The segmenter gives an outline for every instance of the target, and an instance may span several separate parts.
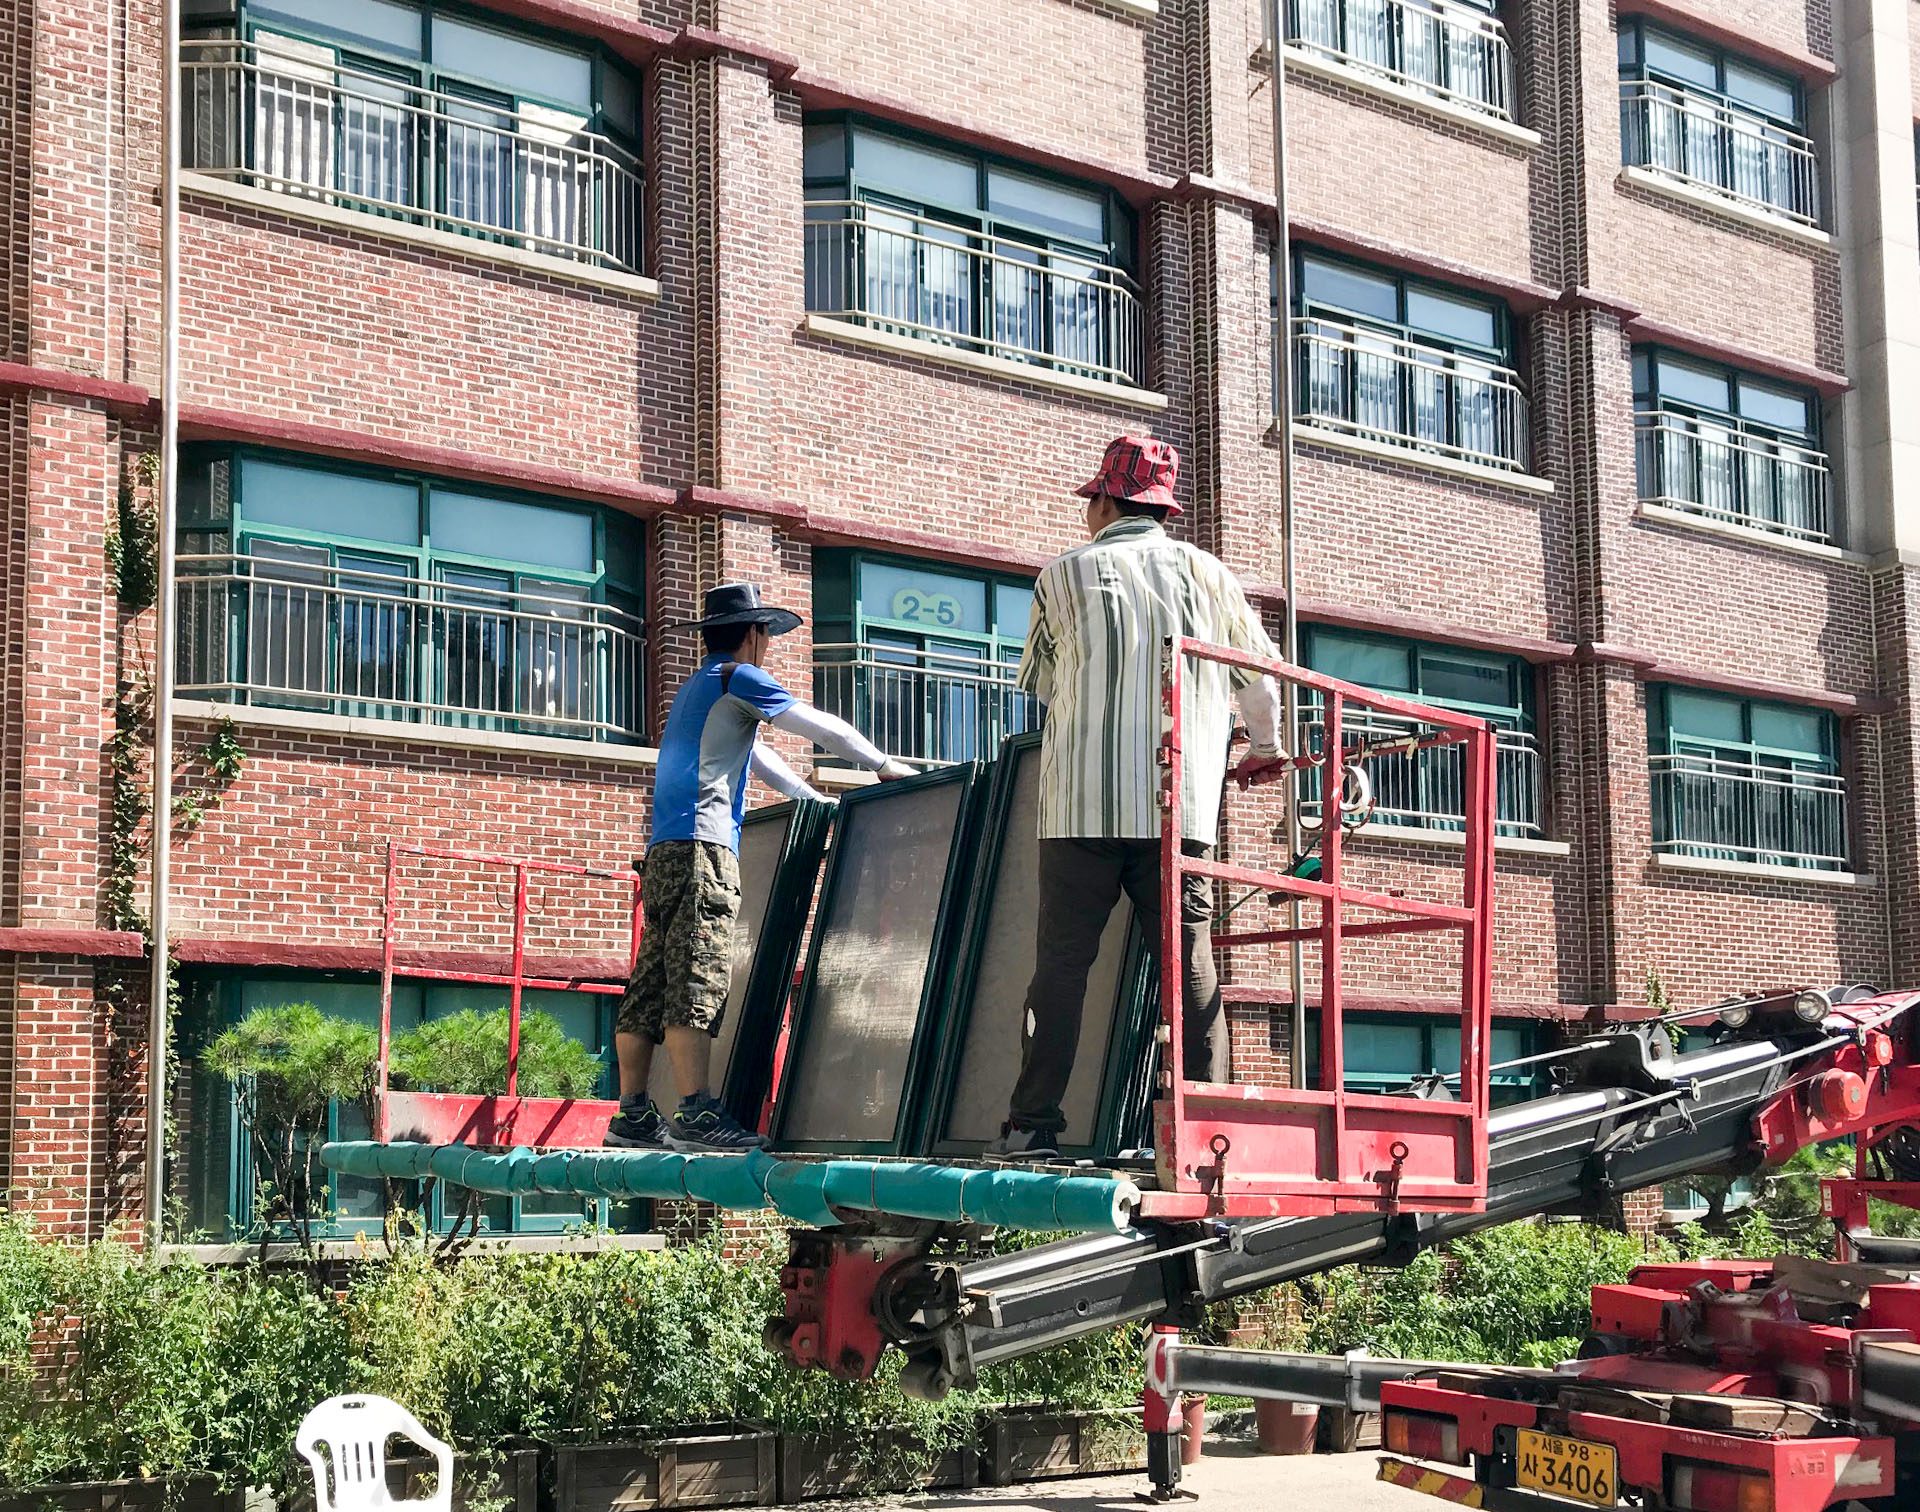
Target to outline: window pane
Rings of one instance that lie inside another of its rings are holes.
[[[1382,1024],[1350,1021],[1344,1025],[1344,1049],[1348,1076],[1417,1075],[1430,1069],[1427,1063],[1425,1027],[1418,1019],[1407,1023]]]
[[[1505,660],[1483,660],[1441,653],[1422,652],[1420,656],[1420,697],[1440,702],[1463,703],[1499,709],[1517,708],[1515,664]]]
[[[1743,417],[1777,429],[1803,435],[1811,434],[1810,401],[1804,393],[1743,377],[1738,383],[1739,411]]]
[[[1636,401],[1647,401],[1650,397],[1652,388],[1649,355],[1643,350],[1634,350],[1632,362],[1633,385]]]
[[[1370,274],[1348,266],[1308,257],[1303,259],[1301,285],[1304,302],[1325,305],[1386,321],[1396,321],[1399,316],[1397,290],[1393,278]]]
[[[1718,89],[1719,83],[1716,56],[1712,50],[1649,27],[1644,30],[1646,69],[1711,89]]]
[[[1739,744],[1746,739],[1742,702],[1736,699],[1669,688],[1666,697],[1670,733],[1706,740]]]
[[[1724,373],[1663,356],[1658,361],[1658,378],[1660,397],[1725,412],[1731,411],[1728,379]]]
[[[1437,335],[1487,348],[1495,346],[1495,314],[1485,303],[1419,288],[1409,288],[1407,295],[1407,324],[1416,331]]]
[[[1317,670],[1338,678],[1380,691],[1411,692],[1412,686],[1408,653],[1406,647],[1333,632],[1316,631],[1311,639],[1311,665]]]
[[[419,544],[419,499],[416,485],[296,466],[246,457],[242,462],[242,511],[247,522],[285,525],[325,534],[412,546]]]
[[[854,170],[863,190],[881,191],[916,203],[968,210],[978,208],[979,191],[977,170],[974,161],[864,130],[855,131]]]
[[[249,15],[256,19],[280,17],[304,23],[309,27],[342,35],[374,45],[381,50],[410,57],[422,56],[422,23],[418,8],[388,0],[270,0],[269,4],[249,7]]]
[[[641,530],[637,523],[622,517],[609,516],[606,523],[605,543],[605,573],[610,582],[638,587],[642,581]]]
[[[638,139],[639,134],[638,90],[634,80],[624,69],[604,63],[601,69],[601,84],[602,106],[608,123],[630,138]]]
[[[589,572],[594,569],[592,518],[589,514],[435,488],[432,497],[431,530],[434,550]]]
[[[840,122],[807,124],[804,129],[803,172],[806,180],[844,180],[846,176],[846,129]]]
[[[1033,589],[1026,587],[1002,584],[995,587],[994,598],[994,628],[1002,636],[1024,641],[1029,626],[1033,596]]]
[[[1819,711],[1755,703],[1751,709],[1752,737],[1754,744],[1772,749],[1824,757],[1830,748],[1827,738],[1828,716]]]
[[[586,55],[444,16],[435,16],[432,35],[434,65],[439,68],[507,86],[515,92],[591,111],[591,62]]]
[[[982,582],[925,569],[866,562],[861,564],[859,595],[861,610],[866,617],[922,625],[932,629],[984,633],[992,628],[987,622],[986,585]]]
[[[1791,80],[1744,63],[1729,59],[1726,64],[1725,92],[1730,98],[1781,121],[1796,123],[1799,119],[1797,92]]]
[[[998,168],[988,168],[988,210],[1015,220],[1025,225],[1094,243],[1103,243],[1107,237],[1104,221],[1105,195],[1072,188]]]

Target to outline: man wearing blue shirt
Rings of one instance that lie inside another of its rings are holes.
[[[799,627],[798,614],[761,605],[753,584],[726,584],[706,592],[703,618],[685,627],[701,630],[707,656],[674,699],[660,745],[650,839],[643,864],[641,948],[615,1022],[621,1099],[604,1141],[609,1146],[735,1152],[765,1145],[763,1138],[740,1125],[708,1089],[709,1049],[724,1012],[732,963],[732,937],[740,902],[737,854],[749,771],[787,797],[822,797],[755,738],[762,722],[804,737],[888,781],[913,774],[843,722],[797,700],[761,668],[772,639]],[[664,1041],[682,1100],[669,1120],[647,1094],[654,1049]]]

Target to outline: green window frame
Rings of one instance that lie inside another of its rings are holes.
[[[1145,377],[1138,223],[1131,206],[1111,189],[847,111],[807,116],[802,184],[807,205],[807,305],[815,313],[846,317],[932,343],[954,345],[1135,386]],[[1062,210],[1070,201],[1099,224],[1047,213],[1049,195]]]
[[[1831,535],[1829,474],[1822,438],[1822,405],[1816,391],[1658,345],[1636,346],[1632,361],[1638,443],[1637,474],[1640,496],[1695,513],[1800,539],[1826,541]]]
[[[1524,658],[1327,626],[1303,626],[1306,665],[1329,676],[1488,720],[1497,731],[1496,774],[1497,834],[1537,838],[1544,833],[1545,754],[1540,741],[1538,672]],[[1461,829],[1465,798],[1461,747],[1447,746],[1414,754],[1377,757],[1369,763],[1380,815],[1390,823],[1446,830]],[[1364,719],[1383,737],[1402,731],[1402,722],[1355,709],[1347,720]]]
[[[201,1066],[199,1056],[217,1035],[255,1007],[310,1002],[324,1011],[371,1026],[379,1022],[379,980],[332,972],[195,972],[183,979],[180,1036],[191,1137],[183,1163],[186,1212],[193,1231],[239,1239],[255,1233],[257,1185],[253,1151],[239,1112],[239,1089]],[[644,1204],[595,1199],[577,1200],[537,1194],[526,1197],[487,1197],[480,1206],[479,1232],[502,1234],[558,1233],[581,1226],[624,1232],[639,1231],[647,1216]],[[618,1083],[613,1054],[613,1024],[618,1000],[611,995],[529,990],[523,998],[526,1009],[552,1012],[603,1058],[601,1096],[613,1096]],[[313,1229],[316,1238],[341,1239],[381,1232],[387,1216],[381,1183],[335,1176]],[[394,988],[393,1021],[397,1031],[463,1009],[504,1007],[504,989],[402,980]],[[459,1199],[448,1202],[445,1185],[436,1182],[424,1209],[416,1186],[409,1205],[431,1232],[447,1232],[459,1212]],[[336,1103],[330,1108],[325,1138],[371,1138],[360,1110]]]
[[[1460,1060],[1458,1018],[1410,1013],[1348,1012],[1342,1016],[1345,1091],[1380,1094],[1406,1091],[1417,1079],[1442,1074],[1457,1078]],[[1495,1020],[1491,1032],[1490,1060],[1496,1066],[1532,1055],[1542,1049],[1540,1026],[1532,1020]],[[1539,1064],[1493,1070],[1490,1080],[1493,1107],[1503,1106],[1538,1095],[1543,1085]],[[1320,1086],[1320,1019],[1316,1009],[1307,1013],[1306,1061],[1307,1085]]]
[[[1294,246],[1290,344],[1296,416],[1300,422],[1509,470],[1524,470],[1529,463],[1527,402],[1518,376],[1517,326],[1505,302],[1491,296],[1309,246]],[[1278,266],[1274,266],[1270,291],[1278,327]]]
[[[911,760],[935,763],[991,758],[1005,736],[1038,726],[1038,702],[1014,689],[1011,681],[1026,639],[1034,580],[1009,573],[973,571],[923,559],[857,550],[815,552],[816,703],[860,728],[885,749]]]
[[[1848,862],[1848,827],[1839,720],[1829,711],[1672,684],[1654,684],[1647,689],[1655,851],[1678,856],[1819,870],[1846,870]]]
[[[409,472],[247,447],[191,448],[183,459],[179,506],[180,684],[191,696],[448,726],[631,742],[644,734],[644,530],[638,521],[603,507]],[[481,545],[488,533],[551,547],[545,559],[499,555]]]
[[[515,24],[494,10],[431,0],[188,0],[182,35],[194,47],[188,63],[187,105],[206,108],[214,134],[192,142],[196,149],[237,130],[223,146],[245,153],[241,162],[188,163],[212,169],[267,169],[279,154],[261,138],[273,109],[313,113],[319,98],[309,89],[292,89],[284,99],[252,89],[227,101],[205,65],[231,61],[217,47],[203,51],[198,44],[235,39],[252,49],[264,37],[288,39],[319,68],[340,69],[372,103],[332,112],[331,184],[341,203],[390,217],[401,204],[431,220],[437,211],[459,233],[512,244],[532,237],[535,250],[594,257],[636,270],[640,264],[643,81],[631,67],[598,42]],[[540,233],[523,174],[527,162],[544,163],[562,196],[584,196],[573,238]],[[429,141],[408,112],[424,94],[445,97],[448,113]],[[457,66],[456,39],[469,44],[495,38],[487,71]],[[552,65],[581,64],[583,88],[565,90]],[[583,135],[602,139],[614,152],[570,157]],[[502,134],[513,137],[525,162],[510,161],[496,146]],[[409,18],[418,23],[410,40],[396,33]],[[523,118],[535,122],[535,134],[518,130]],[[588,186],[579,180],[602,175],[608,182]],[[537,79],[543,53],[549,78]],[[520,70],[501,66],[501,58],[520,62]]]

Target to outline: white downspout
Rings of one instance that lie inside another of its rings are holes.
[[[175,602],[176,508],[178,457],[180,62],[180,0],[163,0],[161,243],[161,318],[160,463],[157,508],[157,582],[154,656],[151,950],[145,1234],[149,1247],[161,1243],[164,1214],[169,1041],[169,961]]]

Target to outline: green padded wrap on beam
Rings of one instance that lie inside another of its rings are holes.
[[[696,1198],[739,1211],[773,1206],[796,1220],[823,1227],[837,1223],[836,1209],[1013,1229],[1112,1232],[1127,1228],[1141,1195],[1131,1181],[1111,1177],[1069,1176],[1015,1168],[981,1169],[927,1163],[837,1159],[820,1162],[784,1160],[761,1151],[732,1155],[630,1150],[580,1150],[537,1153],[524,1147],[498,1154],[469,1147],[355,1141],[324,1144],[320,1157],[328,1168],[348,1175],[408,1180],[428,1176],[488,1193],[519,1195],[536,1192],[581,1196]]]

